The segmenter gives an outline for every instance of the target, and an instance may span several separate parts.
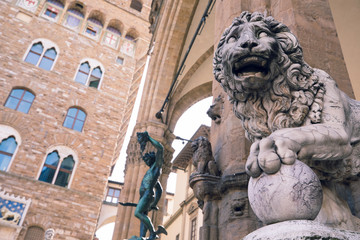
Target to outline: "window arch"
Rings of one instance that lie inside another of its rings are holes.
[[[103,26],[104,18],[102,13],[98,11],[93,11],[90,15],[90,16],[87,20],[86,26],[83,33],[90,37],[97,40],[99,37],[101,33]]]
[[[70,107],[68,111],[64,121],[63,126],[80,132],[82,131],[85,121],[86,117],[86,113],[80,109],[76,107]]]
[[[42,228],[38,226],[31,226],[27,228],[26,234],[24,240],[35,240],[44,239],[45,235],[45,230]]]
[[[141,1],[137,0],[132,0],[130,6],[130,8],[134,9],[140,12],[141,12],[142,8],[142,4]]]
[[[64,17],[63,25],[67,27],[72,29],[77,30],[79,29],[84,18],[84,14],[85,10],[83,5],[79,3],[72,3],[68,9]]]
[[[121,35],[122,23],[119,21],[115,19],[114,19],[110,21],[108,26],[106,29],[103,40],[104,43],[109,46],[116,49],[119,45]]]
[[[83,60],[79,67],[79,68],[75,77],[75,81],[88,86],[93,87],[98,89],[100,87],[101,81],[103,77],[103,68],[101,64],[95,60],[91,59],[87,59]]]
[[[57,21],[62,12],[64,8],[64,3],[60,0],[47,0],[41,13],[41,16],[49,20],[53,21]]]
[[[24,61],[32,64],[46,70],[52,70],[52,69],[57,58],[59,52],[58,48],[55,44],[48,40],[44,39],[39,39],[34,41],[31,45],[24,58]]]
[[[16,130],[9,126],[5,125],[0,125],[0,170],[2,171],[6,171],[9,169],[12,162],[20,144],[21,144],[21,139],[19,134]]]
[[[135,49],[136,39],[135,34],[130,32],[125,35],[125,40],[124,40],[120,50],[123,53],[129,56],[133,57],[135,53]]]
[[[43,166],[39,174],[38,180],[52,184],[69,188],[73,174],[77,160],[77,156],[75,152],[71,149],[65,146],[57,146],[49,150],[44,162]]]
[[[35,98],[35,95],[29,91],[24,89],[18,88],[14,88],[11,92],[5,103],[5,107],[7,107],[27,114]]]
[[[7,171],[9,165],[17,147],[17,143],[15,139],[15,137],[11,136],[7,138],[2,140],[0,143],[0,170],[3,171]]]

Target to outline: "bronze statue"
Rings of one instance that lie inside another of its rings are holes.
[[[135,206],[135,216],[141,221],[140,230],[140,237],[133,236],[131,239],[136,240],[140,239],[144,239],[151,240],[159,238],[159,234],[163,233],[167,235],[166,229],[162,226],[158,226],[158,230],[155,230],[150,218],[146,215],[152,210],[158,210],[157,204],[161,197],[162,191],[162,187],[159,178],[161,174],[162,165],[164,161],[163,154],[163,148],[162,144],[158,142],[149,136],[148,132],[143,132],[137,133],[138,142],[139,142],[141,151],[142,159],[150,168],[145,174],[141,183],[140,190],[140,199],[138,204],[132,203],[120,203],[121,205],[126,206]],[[157,152],[150,152],[143,154],[147,142],[150,142],[157,150]],[[150,232],[150,236],[146,239],[145,237],[148,230]]]

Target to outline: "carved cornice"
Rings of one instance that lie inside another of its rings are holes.
[[[197,199],[203,201],[207,198],[208,199],[220,199],[221,197],[219,189],[219,183],[221,178],[220,177],[208,174],[200,174],[196,173],[191,175],[189,180],[190,184],[191,189],[192,188]]]
[[[223,193],[231,189],[237,189],[246,190],[248,185],[249,177],[246,173],[245,171],[243,172],[241,172],[230,175],[226,175],[221,177],[220,186],[220,192]]]

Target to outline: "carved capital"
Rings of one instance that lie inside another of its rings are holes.
[[[206,174],[201,174],[195,173],[190,176],[190,187],[192,188],[197,199],[201,201],[206,201],[215,199],[219,199],[221,198],[219,188],[220,177],[212,175]]]

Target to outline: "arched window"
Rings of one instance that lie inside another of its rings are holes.
[[[40,67],[46,70],[51,70],[53,66],[58,53],[54,45],[49,41],[43,42],[45,41],[39,41],[32,44],[32,45],[25,58],[24,61]]]
[[[13,128],[7,125],[0,124],[0,170],[3,171],[8,171],[12,161],[13,160],[18,149],[21,144],[21,137],[19,133]]]
[[[87,20],[87,24],[85,28],[84,32],[86,35],[92,37],[90,38],[98,39],[99,36],[101,32],[103,25],[101,21],[95,18],[90,18]]]
[[[77,73],[75,77],[75,81],[81,83],[81,84],[96,88],[99,88],[101,80],[103,75],[103,71],[100,65],[97,61],[91,60],[87,60],[82,63],[81,63]]]
[[[126,40],[123,43],[121,47],[121,52],[129,56],[134,56],[135,50],[135,44],[136,40],[134,36],[130,34],[127,34],[125,37]]]
[[[130,6],[132,8],[140,12],[141,12],[142,8],[142,4],[141,1],[137,0],[132,0]]]
[[[29,227],[28,227],[24,240],[35,240],[44,239],[45,235],[45,233],[44,229],[38,226],[31,226]]]
[[[10,94],[5,104],[5,108],[6,107],[25,113],[29,113],[28,112],[32,104],[35,97],[35,95],[28,91],[23,89],[13,89]]]
[[[64,187],[68,187],[71,179],[75,164],[74,156],[63,148],[59,147],[59,150],[57,149],[48,154],[46,158],[42,169],[40,173],[39,180],[45,182],[53,184]]]
[[[107,45],[114,48],[117,48],[120,41],[121,33],[117,28],[109,26],[110,27],[107,27],[104,37],[103,42]]]
[[[86,117],[86,113],[78,108],[74,107],[71,108],[70,107],[65,118],[65,120],[63,124],[63,126],[80,132],[82,131]]]
[[[88,62],[85,62],[81,64],[77,74],[75,78],[75,81],[85,85],[87,82],[90,71],[90,66]]]
[[[2,140],[0,143],[0,170],[3,171],[7,171],[9,165],[16,149],[18,144],[17,143],[15,139],[15,137],[11,136],[7,138]]]
[[[46,70],[50,70],[55,60],[57,54],[55,49],[53,48],[46,50],[44,55],[40,62],[39,67],[40,67]]]
[[[37,64],[43,52],[43,46],[41,42],[33,44],[26,58],[25,57],[25,62],[28,62],[34,65],[38,65]]]
[[[68,27],[73,29],[77,29],[80,27],[84,17],[84,15],[80,10],[79,8],[82,8],[81,5],[77,5],[77,6],[68,10],[65,16],[64,25]]]
[[[58,0],[47,0],[41,13],[41,16],[52,21],[57,21],[62,12],[64,8],[64,5],[62,1]]]
[[[98,88],[98,86],[100,82],[102,74],[102,72],[100,68],[101,67],[97,67],[93,69],[90,76],[89,81],[89,86],[91,87]]]

